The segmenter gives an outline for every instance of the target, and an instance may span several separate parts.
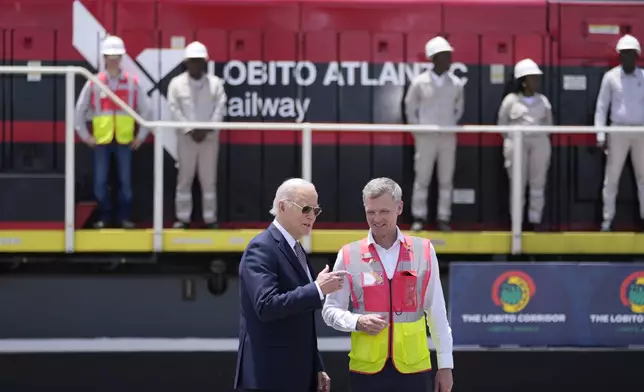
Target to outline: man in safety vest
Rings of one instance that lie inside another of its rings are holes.
[[[192,189],[195,173],[198,173],[202,194],[202,215],[206,228],[217,228],[217,210],[216,187],[219,145],[219,129],[182,129],[177,130],[178,175],[175,202],[177,220],[173,228],[187,228],[190,224],[193,206]],[[167,96],[170,110],[175,121],[217,122],[222,122],[226,111],[227,98],[223,82],[218,76],[206,74],[208,55],[207,48],[200,42],[194,41],[185,48],[185,61],[186,71],[170,80]]]
[[[134,119],[124,111],[93,83],[89,80],[82,90],[78,99],[75,116],[75,126],[80,139],[94,150],[93,174],[94,178],[94,194],[98,204],[99,216],[93,227],[100,229],[105,227],[112,218],[108,179],[111,156],[115,156],[119,186],[117,220],[123,228],[134,228],[134,224],[131,220],[132,199],[131,174],[132,150],[138,150],[150,131],[141,126],[135,138],[136,123]],[[127,51],[121,38],[109,35],[102,43],[101,52],[105,62],[105,71],[98,73],[97,77],[105,84],[122,100],[135,110],[145,119],[149,118],[147,96],[139,85],[137,77],[121,70],[120,65],[122,57]],[[88,130],[87,121],[91,122],[92,134]]]
[[[350,383],[352,392],[404,391],[415,392],[431,391],[433,386],[435,392],[450,392],[453,383],[451,370],[453,366],[452,349],[453,343],[451,331],[447,318],[445,302],[439,277],[439,266],[433,246],[427,239],[403,235],[397,227],[397,220],[403,211],[402,190],[397,183],[387,178],[378,178],[370,181],[363,190],[363,200],[370,229],[367,238],[345,245],[338,254],[333,271],[348,270],[347,280],[341,290],[328,294],[322,312],[325,323],[338,331],[351,332],[351,350],[349,354]],[[430,381],[431,363],[425,324],[428,325],[437,350],[438,367],[433,385]],[[354,311],[347,310],[351,302]]]

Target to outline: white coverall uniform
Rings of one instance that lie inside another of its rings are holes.
[[[217,178],[219,143],[219,129],[208,132],[204,140],[199,143],[195,142],[190,133],[192,129],[177,129],[178,176],[175,202],[177,219],[182,222],[189,223],[192,211],[192,188],[195,172],[198,172],[202,192],[203,208],[203,219],[206,224],[217,222],[216,182]],[[168,89],[168,102],[174,120],[179,121],[214,122],[222,122],[225,114],[227,98],[222,80],[215,75],[205,75],[199,80],[191,79],[186,71],[171,80]]]
[[[437,175],[439,184],[438,217],[439,221],[449,222],[451,217],[453,178],[455,166],[457,139],[457,134],[452,132],[414,133],[415,147],[415,155],[414,164],[415,176],[411,204],[412,215],[415,220],[426,221],[428,213],[427,204],[428,192],[431,182],[435,162],[438,161]],[[458,77],[447,71],[440,76],[432,71],[426,71],[418,76],[412,81],[405,98],[405,108],[408,124],[421,125],[455,126],[463,115],[464,109],[464,92],[463,84]]]
[[[606,126],[608,109],[611,108],[611,125],[628,126],[644,126],[644,69],[638,68],[630,75],[624,73],[621,66],[617,66],[606,73],[603,78],[597,100],[594,122],[595,126]],[[636,179],[640,210],[640,217],[644,219],[644,133],[612,133],[608,136],[607,151],[607,158],[603,189],[603,220],[609,227],[615,215],[615,206],[620,178],[625,161],[630,150]],[[602,133],[597,136],[600,142],[606,136]]]
[[[549,132],[531,132],[523,133],[522,178],[522,192],[521,196],[522,210],[525,203],[524,191],[529,184],[529,200],[528,221],[533,224],[540,224],[542,220],[542,215],[545,204],[545,190],[551,157],[551,146]],[[504,99],[499,110],[498,125],[526,125],[531,126],[540,125],[549,126],[553,125],[552,109],[549,101],[544,95],[536,93],[532,96],[527,97],[520,93],[510,93]],[[512,182],[512,152],[515,147],[513,141],[514,134],[504,135],[504,144],[503,153],[509,178]]]

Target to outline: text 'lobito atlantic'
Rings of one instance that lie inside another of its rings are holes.
[[[405,63],[387,62],[375,64],[364,62],[334,62],[318,64],[308,61],[250,61],[246,62],[235,60],[225,63],[220,76],[228,86],[241,88],[229,89],[228,117],[257,117],[287,120],[303,121],[311,104],[311,98],[301,96],[316,95],[309,92],[295,89],[291,96],[271,97],[270,93],[244,90],[243,87],[267,86],[294,86],[301,87],[320,86],[324,87],[339,86],[353,86],[372,87],[395,86],[403,87],[419,74],[434,67],[432,63]],[[462,63],[453,63],[451,71],[460,78],[463,84],[467,83],[467,66]],[[208,69],[215,70],[214,63]]]

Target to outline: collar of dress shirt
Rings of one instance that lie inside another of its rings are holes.
[[[294,247],[297,241],[280,223],[275,219],[272,223],[273,223],[281,233],[287,241],[291,249],[294,249]]]
[[[402,233],[399,229],[400,228],[396,227],[397,235],[397,240],[401,242],[402,244],[405,240],[404,237]],[[375,241],[373,237],[372,232],[373,231],[369,230],[368,237],[367,241],[369,245],[374,244],[375,244]]]
[[[119,69],[119,70],[118,74],[114,76],[110,74],[107,70],[105,70],[105,74],[107,77],[108,81],[120,81],[124,75],[122,70]]]
[[[207,77],[208,76],[204,75],[199,79],[194,79],[188,75],[188,82],[191,87],[199,89],[205,86],[205,85],[207,81]]]
[[[620,69],[622,77],[635,78],[640,78],[644,77],[644,70],[636,66],[634,70],[631,74],[626,74],[626,73],[622,67],[620,65]]]
[[[447,72],[444,72],[440,75],[436,74],[433,70],[430,72],[431,78],[437,81],[440,80],[444,80],[446,77]]]

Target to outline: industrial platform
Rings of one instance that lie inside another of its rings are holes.
[[[644,254],[644,234],[628,232],[601,233],[597,232],[558,232],[556,233],[524,233],[522,237],[524,254]],[[178,230],[166,229],[163,233],[163,252],[195,252],[230,253],[243,252],[249,241],[262,231],[258,229],[222,230]],[[77,230],[75,236],[75,253],[91,253],[95,252],[108,253],[153,253],[153,231],[149,229],[126,230],[116,229],[106,230]],[[491,232],[456,232],[448,233],[428,231],[414,234],[431,240],[438,254],[511,254],[511,233],[499,231]],[[0,252],[27,253],[61,253],[65,251],[64,230],[0,230]],[[366,236],[366,230],[313,230],[311,237],[312,253],[323,254],[336,253],[345,244]]]

